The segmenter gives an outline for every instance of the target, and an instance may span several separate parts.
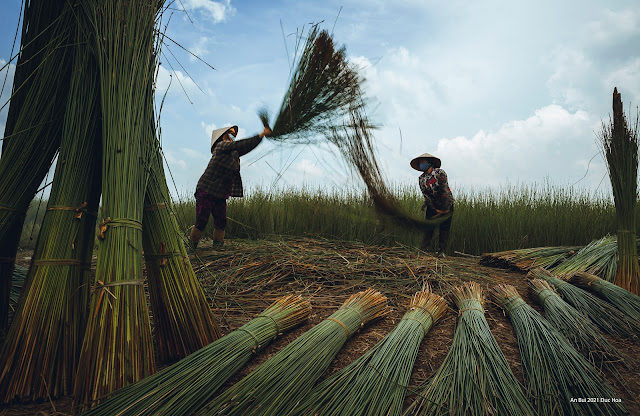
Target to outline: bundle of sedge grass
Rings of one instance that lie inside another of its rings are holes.
[[[510,268],[518,270],[528,270],[538,267],[550,268],[565,261],[575,255],[582,247],[577,246],[569,247],[557,246],[559,247],[541,247],[510,250],[500,252],[488,253],[482,255],[480,262],[485,265],[493,267]]]
[[[462,416],[475,415],[534,415],[535,413],[491,332],[484,315],[482,290],[479,284],[471,282],[452,288],[452,294],[459,311],[459,317],[451,347],[443,363],[433,376],[428,380],[416,399],[405,412],[406,415],[458,415]]]
[[[520,297],[514,286],[501,284],[491,288],[491,293],[498,304],[503,308],[510,319],[514,328],[521,356],[526,387],[533,398],[536,411],[543,415],[623,415],[628,413],[622,403],[616,402],[603,406],[600,402],[580,403],[575,398],[614,398],[618,396],[606,379],[581,355],[573,347],[565,337]]]
[[[384,316],[388,313],[386,298],[376,291],[370,289],[351,296],[344,303],[338,311],[299,337],[244,378],[215,398],[197,415],[279,415],[294,414],[293,409],[310,391],[347,340],[351,336],[366,323]]]
[[[299,405],[294,413],[301,414],[343,415],[347,416],[366,415],[401,415],[406,391],[421,342],[431,328],[446,313],[447,303],[443,298],[431,292],[427,290],[415,293],[410,304],[410,309],[404,316],[395,329],[357,360],[315,387],[307,398]]]
[[[623,313],[611,304],[584,290],[556,276],[547,270],[542,268],[537,268],[531,270],[528,274],[528,278],[537,278],[546,281],[554,286],[558,293],[560,293],[564,300],[586,316],[590,318],[593,323],[606,333],[613,336],[625,338],[636,338],[640,332],[640,322],[634,321],[630,319]]]
[[[257,317],[236,330],[228,334],[189,356],[151,376],[137,382],[118,391],[107,400],[83,414],[87,416],[106,416],[125,415],[132,416],[151,415],[160,416],[189,415],[203,407],[225,382],[248,362],[257,351],[265,347],[279,335],[298,325],[308,318],[311,311],[310,303],[298,296],[287,295],[278,299]]]
[[[157,53],[155,39],[156,18],[162,1],[90,0],[81,3],[79,12],[88,23],[86,27],[98,63],[101,95],[102,123],[102,199],[97,262],[89,312],[89,318],[80,357],[74,391],[74,406],[96,404],[98,399],[120,388],[155,373],[154,352],[142,271],[142,225],[144,200],[148,171],[148,148],[144,143],[154,136],[153,95],[148,79],[155,74]]]
[[[638,115],[634,126],[629,127],[623,111],[621,96],[615,87],[613,94],[613,118],[608,125],[603,123],[602,130],[599,136],[607,163],[614,198],[618,228],[617,232],[618,256],[615,284],[636,295],[640,295],[640,268],[638,262],[638,252],[636,244],[636,211],[638,196],[638,165],[639,161],[638,150]]]
[[[291,75],[290,82],[272,126],[272,140],[300,143],[309,141],[341,122],[350,109],[361,106],[361,84],[363,80],[347,61],[345,47],[336,48],[332,36],[316,24],[309,30],[305,44],[300,53],[298,43],[295,49],[297,61]],[[258,114],[264,125],[269,126],[269,116],[267,108],[263,108]],[[298,39],[302,39],[303,32]]]
[[[28,270],[28,268],[15,264],[14,271],[11,284],[10,299],[10,308],[13,312],[18,303],[19,297],[22,291],[23,286],[24,286]]]
[[[95,224],[100,193],[100,179],[99,92],[95,63],[85,47],[85,40],[80,33],[77,39],[73,74],[63,125],[63,136],[47,208],[38,238],[24,292],[10,328],[0,359],[0,398],[5,403],[14,399],[31,400],[68,395],[72,392],[80,349],[86,325],[89,294],[90,267],[95,235]]]
[[[581,287],[594,293],[615,306],[629,318],[636,322],[640,322],[640,297],[632,293],[625,289],[592,274],[581,272],[574,274],[569,281]]]
[[[586,315],[580,312],[563,300],[548,282],[540,279],[531,279],[529,283],[529,288],[535,298],[543,307],[545,318],[557,329],[562,333],[573,346],[597,368],[607,370],[621,381],[621,377],[616,367],[616,363],[629,367],[628,360],[604,337],[602,333]]]
[[[70,45],[74,43],[73,30],[75,22],[67,2],[54,2],[43,0],[34,0],[25,5],[20,54],[14,77],[14,85],[7,115],[0,162],[0,329],[6,329],[8,322],[8,304],[15,258],[27,208],[47,174],[59,147],[62,133],[62,121],[66,107],[74,50]]]
[[[599,275],[607,280],[611,281],[615,280],[617,266],[616,261],[618,249],[616,236],[607,236],[593,241],[578,251],[575,255],[563,262],[553,267],[545,267],[554,274],[566,279],[571,275],[577,272],[586,272]]]

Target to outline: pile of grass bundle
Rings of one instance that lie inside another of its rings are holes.
[[[636,244],[636,209],[638,197],[638,126],[638,116],[634,126],[629,128],[624,112],[620,95],[614,87],[613,96],[613,118],[608,125],[603,123],[601,132],[599,136],[607,163],[614,198],[618,228],[617,232],[618,254],[618,259],[615,282],[619,286],[636,295],[640,295],[640,268],[638,262],[638,252]]]
[[[443,363],[433,376],[429,379],[417,398],[406,411],[405,415],[458,415],[462,416],[473,415],[534,415],[535,413],[492,334],[484,315],[482,288],[474,281],[452,288],[452,294],[459,311],[459,317],[451,347]]]
[[[578,246],[570,247],[541,247],[510,250],[499,252],[483,254],[479,263],[492,267],[513,268],[519,270],[529,270],[538,267],[542,267],[548,269],[556,265],[565,261],[575,255],[582,247]]]
[[[87,416],[142,415],[168,416],[192,414],[206,404],[220,387],[234,374],[247,363],[258,350],[266,346],[278,336],[296,326],[308,318],[311,311],[310,303],[298,296],[287,295],[278,299],[258,316],[241,327],[176,363],[153,375],[117,391],[111,398],[83,414]]]
[[[581,355],[573,347],[565,337],[520,297],[514,286],[501,284],[491,288],[491,293],[498,304],[503,308],[510,319],[514,328],[520,352],[528,392],[533,396],[535,410],[542,415],[619,415],[628,414],[621,402],[604,403],[596,402],[583,403],[577,402],[576,398],[618,398],[616,392],[602,375]]]
[[[66,106],[74,48],[67,46],[73,43],[74,18],[66,2],[54,2],[43,0],[27,2],[24,12],[21,50],[14,78],[14,85],[6,122],[0,160],[0,248],[0,330],[8,326],[8,303],[15,258],[27,209],[49,169],[60,145],[63,117]]]
[[[82,347],[74,390],[74,405],[95,405],[99,398],[155,372],[154,351],[142,271],[142,227],[144,200],[148,171],[148,159],[146,141],[154,137],[153,98],[148,79],[154,76],[156,65],[155,25],[162,1],[90,0],[81,3],[79,13],[86,14],[88,35],[98,63],[100,83],[102,116],[102,201],[95,283],[92,289],[88,323]]]
[[[627,359],[606,339],[590,319],[563,300],[548,282],[540,279],[531,279],[529,283],[529,288],[535,299],[543,306],[545,318],[557,329],[562,333],[573,346],[597,368],[604,368],[619,379],[621,378],[614,363],[618,363],[628,367]]]
[[[273,135],[271,140],[294,142],[308,142],[341,122],[350,109],[364,105],[361,99],[361,84],[363,80],[347,61],[345,47],[337,49],[331,36],[326,30],[320,30],[319,25],[313,25],[307,35],[307,39],[291,75],[290,82],[272,126]],[[264,108],[259,111],[258,115],[265,126],[269,125],[268,109]],[[298,45],[296,45],[296,55],[298,55]]]
[[[561,279],[542,267],[531,270],[528,274],[528,278],[537,278],[546,281],[554,286],[557,291],[563,298],[568,303],[591,319],[591,321],[607,334],[618,337],[627,338],[636,338],[640,333],[640,323],[630,319],[614,306],[592,294]]]
[[[344,303],[338,311],[299,337],[244,378],[215,398],[197,415],[282,415],[289,414],[301,399],[306,396],[350,336],[368,322],[385,316],[388,312],[386,298],[376,291],[369,289],[351,296]]]
[[[580,272],[575,274],[570,278],[570,282],[590,291],[612,304],[632,320],[636,322],[640,322],[640,297],[623,288],[589,273]]]
[[[74,66],[66,112],[63,123],[63,136],[47,208],[38,238],[24,292],[10,328],[0,359],[0,400],[5,403],[15,399],[38,399],[68,395],[72,392],[80,349],[86,325],[89,300],[90,267],[95,235],[95,224],[100,193],[100,174],[99,89],[95,63],[85,46],[85,40],[80,33],[77,38]]]
[[[606,236],[593,241],[578,251],[575,255],[563,262],[553,267],[545,267],[554,274],[559,276],[565,278],[577,272],[581,271],[599,275],[612,282],[615,278],[616,273],[617,241],[616,236]]]
[[[431,328],[446,313],[447,303],[443,298],[431,292],[427,290],[415,293],[410,304],[410,309],[404,316],[395,329],[357,360],[315,387],[293,413],[300,414],[344,415],[348,416],[365,415],[401,415],[406,391],[421,342]]]

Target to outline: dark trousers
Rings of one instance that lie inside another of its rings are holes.
[[[225,198],[216,198],[201,190],[197,190],[196,195],[196,221],[195,228],[203,232],[211,215],[213,218],[215,228],[222,230],[225,230],[227,222],[227,218],[226,214],[227,208],[227,203]]]
[[[445,252],[450,233],[450,229],[452,221],[453,215],[453,208],[451,206],[452,216],[440,224],[431,228],[427,228],[424,232],[421,246],[421,250],[425,251],[429,251],[431,244],[432,239],[436,229],[439,229],[438,244],[438,252]],[[431,218],[437,213],[428,209],[425,215],[426,219]]]

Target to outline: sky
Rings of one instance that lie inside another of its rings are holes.
[[[287,87],[296,38],[314,22],[333,33],[335,43],[345,45],[349,61],[358,66],[366,81],[364,89],[371,102],[367,116],[381,127],[375,133],[379,162],[386,180],[393,185],[416,187],[419,173],[408,166],[411,159],[427,151],[439,157],[454,192],[523,183],[574,186],[591,191],[608,189],[609,182],[597,135],[610,114],[613,87],[619,88],[626,111],[635,119],[640,99],[640,3],[635,0],[608,2],[585,0],[508,2],[504,1],[359,0],[289,1],[176,0],[164,16],[168,37],[216,69],[212,69],[170,41],[165,44],[157,84],[157,100],[165,99],[161,114],[161,135],[173,192],[187,197],[193,195],[197,181],[208,163],[211,130],[224,126],[240,125],[239,138],[252,136],[263,129],[255,112],[264,105],[275,112]],[[241,160],[244,188],[270,190],[291,188],[354,189],[362,185],[329,145],[290,147],[266,140]],[[4,0],[0,20],[0,63],[2,67],[10,58],[21,0]],[[0,74],[11,85],[13,66],[8,66]],[[7,108],[0,111],[0,129],[3,133]],[[3,105],[9,97],[7,86],[1,97]]]

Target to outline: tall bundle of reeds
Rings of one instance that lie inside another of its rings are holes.
[[[23,286],[24,286],[28,270],[28,268],[16,264],[14,268],[14,272],[13,274],[10,295],[10,307],[14,312],[17,305],[19,297],[22,291]]]
[[[612,304],[632,320],[636,322],[640,322],[640,297],[632,293],[625,289],[592,274],[581,272],[574,274],[569,280],[578,286],[590,291]]]
[[[27,2],[24,13],[21,50],[14,78],[14,85],[5,128],[0,161],[0,246],[0,329],[5,329],[8,323],[8,303],[14,264],[26,211],[50,167],[60,144],[63,117],[66,105],[73,54],[73,31],[68,29],[75,27],[72,14],[66,2],[54,2],[41,0]]]
[[[554,274],[563,278],[567,278],[574,273],[581,271],[599,275],[610,281],[614,281],[616,275],[617,242],[616,236],[607,236],[593,241],[578,251],[575,255],[563,262],[553,267],[545,267]]]
[[[627,360],[603,335],[588,317],[574,308],[562,299],[549,283],[540,279],[531,279],[529,283],[529,288],[537,301],[542,305],[546,319],[567,338],[572,345],[597,368],[604,368],[620,379],[619,373],[615,365],[616,363],[628,366]]]
[[[144,198],[148,172],[148,156],[145,144],[153,135],[153,96],[148,79],[154,76],[156,66],[155,19],[163,1],[90,0],[81,3],[81,11],[90,23],[87,27],[99,68],[102,116],[102,193],[101,216],[95,282],[92,288],[89,319],[80,357],[74,392],[74,405],[94,405],[99,398],[155,372],[153,345],[142,272],[142,227]]]
[[[406,411],[405,415],[458,415],[462,416],[475,415],[534,415],[535,413],[493,336],[484,315],[482,288],[474,281],[452,288],[453,298],[459,310],[459,318],[455,331],[452,345],[443,363],[433,376],[429,379],[417,398]]]
[[[599,137],[607,163],[614,198],[618,228],[617,233],[618,241],[618,259],[615,283],[619,286],[635,294],[640,296],[640,268],[638,262],[638,253],[636,243],[636,209],[638,197],[638,122],[638,116],[634,126],[629,127],[624,113],[620,95],[614,87],[613,96],[613,118],[608,125],[603,123],[602,130]]]
[[[415,293],[410,304],[410,309],[404,316],[395,329],[357,360],[315,387],[312,391],[292,413],[301,414],[343,415],[347,416],[366,415],[401,415],[406,391],[421,342],[431,328],[446,313],[447,305],[445,299],[427,290]]]
[[[89,294],[90,267],[95,235],[95,224],[100,191],[99,89],[95,62],[86,49],[86,41],[81,34],[77,37],[74,67],[63,125],[63,136],[46,213],[44,217],[23,295],[10,329],[0,357],[0,397],[3,402],[19,399],[38,399],[71,394],[81,345],[86,325]]]
[[[577,246],[569,247],[560,247],[541,247],[510,250],[500,252],[488,253],[482,255],[480,263],[488,266],[495,267],[513,268],[519,270],[529,270],[533,268],[540,267],[548,269],[565,261],[575,255],[582,247]]]
[[[537,278],[546,281],[554,286],[557,291],[563,298],[567,302],[579,311],[589,317],[593,323],[606,333],[613,336],[626,338],[629,337],[637,337],[640,332],[640,322],[636,322],[631,320],[611,304],[584,290],[571,284],[564,280],[556,276],[547,270],[542,268],[537,268],[531,270],[528,274],[528,278]]]
[[[622,403],[578,402],[576,398],[605,398],[609,399],[619,397],[611,386],[582,355],[577,352],[564,336],[560,333],[534,309],[523,300],[513,286],[501,284],[492,288],[491,292],[495,300],[505,311],[509,317],[515,330],[522,361],[527,390],[532,396],[536,411],[542,415],[622,415],[627,413]]]
[[[201,408],[229,378],[245,365],[258,350],[266,346],[279,335],[289,330],[307,319],[311,311],[310,303],[298,296],[287,295],[278,299],[257,317],[241,327],[185,358],[153,375],[121,389],[106,401],[83,414],[87,416],[144,415],[166,416],[189,415]]]
[[[350,336],[369,321],[385,316],[388,312],[386,298],[377,292],[370,289],[351,296],[344,303],[339,310],[292,342],[241,380],[218,396],[198,414],[203,415],[223,414],[228,415],[282,415],[289,414],[301,399],[306,396]]]
[[[273,136],[269,137],[274,140],[293,142],[308,142],[316,136],[322,136],[327,130],[342,122],[345,115],[353,108],[363,106],[360,86],[363,80],[347,61],[345,47],[336,49],[333,39],[326,30],[320,30],[319,25],[314,25],[307,34],[307,39],[301,52],[297,44],[295,50],[297,61],[291,75],[290,82],[272,126]],[[268,112],[264,107],[258,114],[264,125],[269,126]]]

